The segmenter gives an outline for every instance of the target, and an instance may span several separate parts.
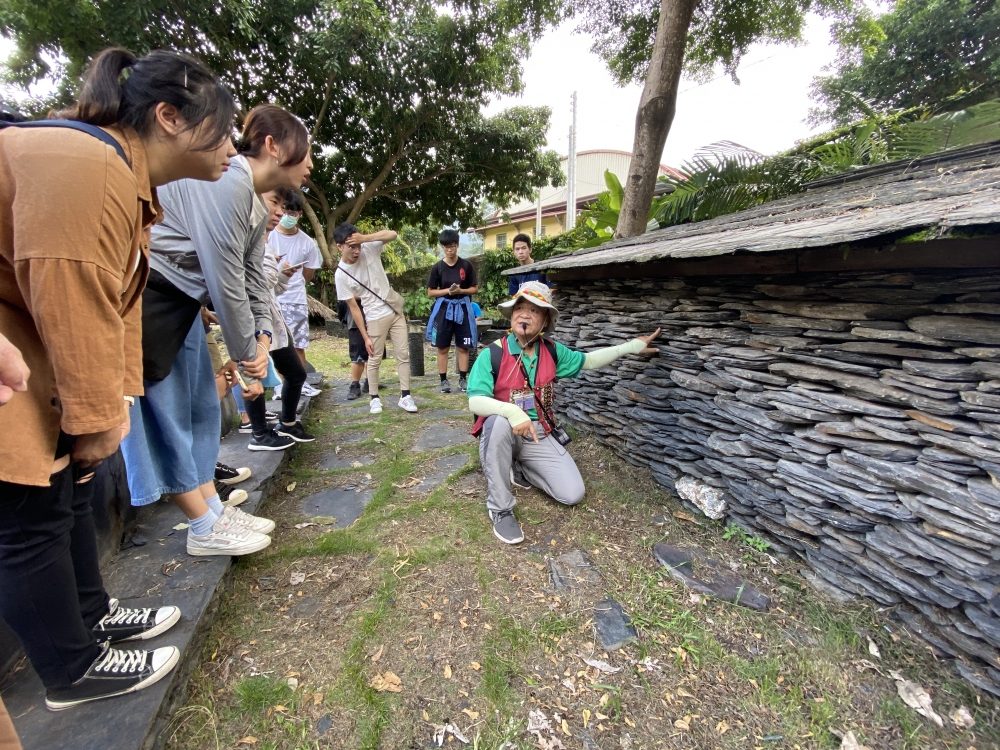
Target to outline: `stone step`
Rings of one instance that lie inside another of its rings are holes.
[[[182,660],[169,676],[148,689],[131,695],[98,701],[60,712],[50,712],[45,708],[43,686],[25,658],[5,678],[0,691],[25,750],[52,750],[71,747],[75,750],[156,750],[166,743],[171,715],[186,701],[190,672],[198,662],[204,640],[215,619],[220,597],[226,591],[233,574],[232,557],[188,557],[185,547],[187,531],[173,528],[187,520],[171,503],[158,502],[140,509],[134,533],[145,538],[146,544],[123,549],[103,568],[105,585],[110,595],[119,598],[124,606],[178,605],[183,618],[170,631],[150,641],[124,644],[133,647],[178,646]],[[250,452],[247,447],[250,436],[233,430],[221,442],[219,461],[235,467],[250,467],[253,476],[237,486],[249,492],[249,498],[240,508],[254,514],[268,497],[273,482],[290,452]],[[268,409],[280,411],[280,402],[268,402]],[[318,383],[322,375],[310,373],[309,382]],[[303,413],[307,413],[309,399],[302,397]]]

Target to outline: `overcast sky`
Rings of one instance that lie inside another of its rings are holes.
[[[834,58],[836,50],[830,41],[829,24],[819,17],[810,17],[801,46],[756,46],[750,50],[738,72],[740,86],[724,75],[704,85],[682,80],[677,111],[665,148],[663,163],[676,167],[703,146],[726,139],[768,154],[781,151],[815,131],[804,122],[811,104],[808,93],[811,80]],[[642,88],[637,85],[621,88],[615,85],[602,60],[590,51],[590,37],[573,32],[574,22],[569,22],[540,39],[524,66],[525,91],[521,97],[504,99],[491,104],[488,111],[493,113],[513,104],[546,105],[553,109],[548,145],[565,156],[567,151],[571,92],[578,91],[577,151],[605,148],[632,151],[635,115]]]

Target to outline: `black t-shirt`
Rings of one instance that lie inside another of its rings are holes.
[[[449,266],[443,258],[432,267],[428,281],[428,289],[445,289],[450,288],[452,284],[458,284],[460,288],[467,289],[477,285],[477,279],[475,269],[471,262],[466,259],[459,257],[454,266]],[[447,298],[458,299],[466,295],[456,295],[449,294]]]

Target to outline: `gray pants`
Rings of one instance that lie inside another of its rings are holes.
[[[531,437],[520,437],[515,435],[507,419],[494,415],[487,418],[480,439],[480,457],[488,488],[487,506],[492,513],[511,509],[517,504],[510,488],[510,476],[513,460],[519,461],[526,479],[558,502],[567,505],[575,505],[583,499],[585,492],[583,479],[571,455],[551,436],[540,437],[537,445]],[[543,427],[537,422],[533,424],[538,435],[544,435]]]

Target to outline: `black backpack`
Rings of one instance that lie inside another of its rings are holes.
[[[121,144],[111,135],[99,127],[91,124],[70,120],[45,120],[20,122],[4,121],[0,118],[0,129],[11,127],[28,128],[39,128],[43,127],[71,129],[86,133],[112,147],[131,169],[130,162]]]

